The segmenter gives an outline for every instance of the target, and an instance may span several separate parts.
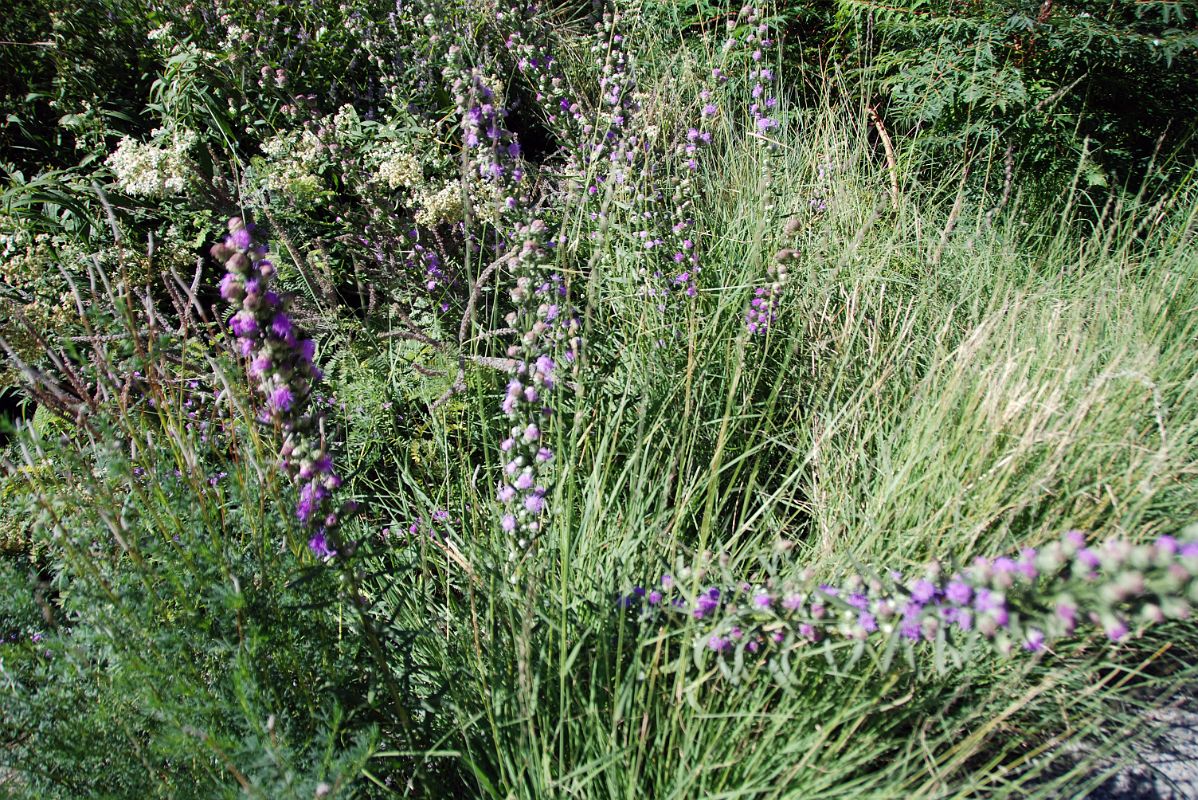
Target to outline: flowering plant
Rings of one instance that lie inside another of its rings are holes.
[[[619,601],[640,619],[668,625],[700,624],[694,646],[714,652],[726,669],[743,670],[762,663],[779,676],[788,659],[816,648],[854,643],[852,661],[858,660],[867,646],[876,649],[888,665],[901,645],[914,666],[913,647],[921,643],[935,644],[937,668],[942,672],[950,660],[959,667],[966,655],[982,642],[1006,657],[1020,650],[1034,653],[1050,649],[1054,642],[1081,634],[1086,625],[1097,627],[1112,642],[1120,642],[1136,629],[1173,620],[1188,620],[1198,596],[1198,530],[1190,529],[1183,540],[1166,535],[1149,544],[1134,544],[1116,537],[1089,547],[1084,533],[1074,530],[1041,549],[1025,548],[1015,557],[977,558],[960,570],[948,570],[936,561],[910,579],[900,572],[860,569],[833,583],[818,581],[810,571],[802,571],[797,579],[771,578],[757,581],[727,581],[701,589],[709,570],[684,569],[678,577],[667,573],[653,588],[636,587]]]
[[[265,245],[255,241],[251,227],[236,216],[228,222],[229,233],[223,243],[212,246],[212,255],[225,264],[227,271],[220,285],[220,295],[236,309],[228,324],[236,338],[239,354],[248,360],[248,372],[264,404],[260,421],[276,425],[284,433],[279,465],[300,487],[295,517],[312,532],[308,547],[323,559],[337,554],[331,540],[344,515],[353,509],[352,502],[336,509],[331,495],[342,483],[335,471],[325,442],[322,413],[311,402],[314,387],[323,376],[314,362],[315,341],[300,336],[288,312],[288,301],[270,287],[276,270]]]

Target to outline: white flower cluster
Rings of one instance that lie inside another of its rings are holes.
[[[33,234],[15,219],[6,216],[0,218],[0,228],[6,232],[0,233],[0,280],[13,285],[41,272],[41,268],[35,268],[33,264],[48,263],[53,261],[52,240],[51,235],[44,233]]]
[[[410,153],[404,150],[397,145],[389,145],[381,149],[376,175],[379,181],[391,189],[413,189],[423,181],[423,170],[419,161]]]
[[[116,150],[108,157],[105,163],[115,173],[119,190],[130,196],[156,198],[179,194],[185,190],[191,170],[187,158],[187,152],[196,143],[197,137],[193,132],[184,130],[167,133],[162,129],[156,129],[152,135],[153,141],[161,143],[140,143],[126,136],[121,139]]]
[[[459,222],[463,217],[463,194],[460,182],[455,180],[446,183],[442,188],[432,192],[426,191],[419,194],[417,198],[417,208],[415,219],[417,224],[431,227],[443,223]]]
[[[333,119],[332,132],[335,139],[343,144],[348,142],[361,130],[361,120],[354,107],[349,104],[345,104],[338,110]]]
[[[318,194],[324,186],[319,174],[323,165],[322,151],[323,145],[316,134],[308,130],[291,132],[273,137],[262,144],[261,148],[270,163],[270,168],[264,182],[268,189],[300,197],[306,197]]]

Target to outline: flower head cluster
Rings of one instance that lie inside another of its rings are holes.
[[[562,365],[575,361],[580,323],[568,301],[566,286],[558,275],[549,273],[549,253],[544,245],[546,227],[540,219],[517,227],[515,234],[518,246],[507,253],[508,266],[516,279],[509,295],[514,307],[505,320],[520,333],[520,339],[509,347],[506,354],[516,362],[515,374],[508,383],[501,407],[510,424],[509,433],[500,446],[504,463],[496,497],[503,508],[501,525],[514,544],[510,555],[513,560],[532,546],[543,527],[548,489],[543,475],[554,455],[543,430],[554,409],[550,399],[558,386]]]
[[[263,188],[282,193],[293,199],[312,200],[320,196],[326,185],[321,175],[327,165],[327,149],[315,131],[305,128],[278,134],[262,143],[261,148],[265,156],[264,169],[258,178]]]
[[[515,60],[516,69],[534,85],[536,101],[544,112],[547,123],[554,134],[573,155],[577,153],[585,135],[590,132],[588,119],[579,102],[569,93],[567,84],[559,69],[550,45],[551,33],[533,5],[516,5],[509,8],[496,10],[496,21],[504,37],[504,46]]]
[[[712,142],[709,118],[705,113],[698,123],[686,129],[675,149],[676,167],[660,187],[647,196],[641,215],[646,224],[638,233],[645,249],[657,257],[647,289],[649,296],[658,298],[657,308],[665,311],[664,297],[671,295],[696,296],[697,280],[701,267],[693,212],[699,189],[695,178],[700,150]],[[652,164],[644,164],[643,173],[652,178],[657,171]],[[702,93],[705,102],[711,98],[711,92],[705,88]]]
[[[670,296],[695,297],[700,264],[694,221],[694,204],[699,191],[695,178],[700,150],[712,143],[712,125],[716,111],[711,90],[701,91],[703,107],[698,120],[677,130],[669,144],[657,140],[664,132],[646,119],[640,102],[632,54],[625,49],[625,35],[618,30],[619,15],[608,14],[596,28],[595,57],[602,57],[599,107],[595,115],[594,136],[581,164],[587,180],[586,196],[600,200],[602,208],[591,217],[599,223],[593,237],[608,226],[602,218],[612,201],[628,208],[633,216],[633,247],[639,252],[644,291],[659,311],[667,311]]]
[[[822,641],[870,641],[883,650],[892,639],[913,647],[921,642],[939,642],[956,659],[976,643],[985,642],[1004,656],[1018,650],[1038,652],[1090,625],[1099,628],[1111,642],[1121,641],[1137,627],[1188,618],[1198,597],[1198,540],[1182,542],[1168,535],[1138,546],[1117,538],[1090,547],[1081,531],[1072,531],[1041,549],[1025,548],[1014,557],[978,558],[961,570],[949,571],[934,563],[910,580],[895,571],[883,575],[853,574],[835,583],[818,583],[808,571],[795,582],[732,583],[704,588],[693,596],[683,592],[682,582],[668,575],[650,592],[639,586],[620,603],[645,615],[685,624],[691,620],[709,624],[700,635],[702,645],[726,658],[739,653],[768,661]]]
[[[309,546],[321,557],[335,555],[327,538],[347,509],[333,510],[332,494],[341,484],[321,434],[322,416],[309,408],[313,387],[323,376],[313,361],[316,343],[300,336],[288,313],[287,301],[269,287],[276,270],[264,245],[256,242],[251,228],[236,217],[229,221],[229,233],[224,242],[213,246],[212,255],[225,264],[227,272],[220,285],[221,296],[237,309],[229,321],[241,355],[248,360],[248,372],[265,404],[261,419],[279,426],[285,435],[281,451],[281,467],[300,485],[296,515],[300,522],[313,531]]]
[[[525,173],[520,145],[513,133],[505,127],[507,111],[498,94],[478,68],[466,70],[458,63],[462,54],[456,46],[450,49],[446,73],[453,75],[453,92],[461,121],[463,142],[472,170],[481,182],[498,190],[497,203],[499,217],[515,214],[528,206],[528,199],[523,193]]]
[[[419,160],[413,155],[397,145],[390,145],[383,148],[377,155],[378,159],[377,168],[377,180],[392,190],[401,189],[411,190],[423,184],[423,171]]]
[[[600,96],[599,105],[594,115],[594,122],[583,129],[590,137],[589,152],[584,153],[583,167],[597,166],[594,176],[620,184],[627,182],[631,173],[629,167],[636,159],[644,147],[644,142],[633,122],[641,110],[632,58],[624,46],[625,38],[618,28],[618,16],[605,11],[604,20],[596,25],[596,39],[591,51],[597,57],[603,56],[603,63],[599,84]]]
[[[741,9],[737,22],[729,22],[730,27],[736,27],[737,23],[747,25],[747,31],[742,38],[729,38],[724,45],[725,52],[740,47],[749,53],[750,67],[748,75],[752,100],[748,110],[751,118],[751,134],[762,137],[780,125],[775,115],[778,102],[773,90],[775,75],[773,68],[769,66],[769,52],[775,43],[769,36],[769,27],[764,21],[763,9],[752,6],[746,6]],[[772,143],[768,143],[772,150],[777,146]]]
[[[415,241],[412,246],[412,250],[406,261],[407,265],[416,273],[416,278],[423,283],[425,289],[431,293],[448,285],[451,281],[444,268],[441,256],[433,249]]]
[[[186,188],[191,169],[187,156],[188,150],[196,143],[196,135],[189,131],[181,131],[168,136],[162,129],[152,132],[157,139],[166,139],[165,146],[152,143],[141,143],[124,136],[119,142],[116,150],[108,156],[105,163],[115,174],[118,188],[129,196],[152,198],[159,198],[182,193]]]
[[[418,225],[433,227],[445,223],[455,223],[461,221],[464,215],[463,188],[456,179],[445,183],[440,188],[420,191],[415,198],[416,211],[413,218]]]
[[[757,288],[746,313],[746,327],[750,335],[764,334],[776,318],[780,301],[788,276],[787,262],[796,257],[797,252],[785,248],[775,255],[775,261],[767,270],[770,280],[767,286]]]
[[[542,219],[531,219],[528,200],[522,193],[524,170],[520,147],[513,133],[503,127],[507,112],[479,72],[458,69],[454,92],[462,119],[463,144],[480,180],[499,192],[499,222],[503,224],[502,263],[514,283],[509,293],[513,308],[505,320],[520,339],[508,348],[507,355],[515,364],[515,373],[508,385],[500,407],[510,423],[509,435],[501,444],[503,465],[496,495],[501,507],[500,525],[511,540],[510,559],[515,561],[534,544],[546,521],[548,486],[544,476],[553,454],[542,429],[554,410],[550,398],[558,384],[560,363],[573,361],[577,348],[579,323],[568,301],[566,286],[551,270],[551,248],[557,243]],[[460,55],[451,51],[450,70]]]

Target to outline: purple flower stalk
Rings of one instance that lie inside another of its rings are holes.
[[[589,117],[577,99],[568,93],[566,81],[551,50],[549,28],[544,24],[536,6],[513,5],[507,8],[500,7],[495,13],[496,22],[503,34],[505,48],[514,59],[517,70],[535,85],[535,99],[540,106],[552,131],[570,155],[576,155],[588,132],[593,129]]]
[[[756,289],[746,314],[746,330],[753,335],[764,334],[776,319],[781,289],[781,284],[774,284],[767,288],[760,287]]]
[[[508,347],[507,354],[517,365],[506,387],[500,408],[510,423],[509,434],[499,445],[503,465],[496,496],[502,508],[501,526],[513,542],[509,555],[513,561],[533,546],[548,517],[549,472],[554,456],[544,430],[553,413],[553,400],[564,371],[577,356],[579,321],[569,307],[566,287],[559,275],[549,272],[549,250],[544,244],[547,228],[539,219],[516,227],[514,239],[519,245],[509,250],[505,263],[516,280],[509,296],[515,309],[507,315],[507,323],[520,334],[517,342]]]
[[[455,46],[450,48],[446,75],[453,77],[452,88],[461,122],[462,140],[473,176],[483,185],[491,185],[495,194],[496,214],[499,219],[517,219],[530,204],[526,191],[526,169],[522,157],[522,149],[513,132],[506,128],[507,110],[499,96],[488,84],[484,75],[476,68],[467,70],[461,63],[461,50]]]
[[[229,221],[229,234],[223,243],[212,246],[212,256],[225,264],[227,271],[220,284],[221,295],[235,308],[228,325],[237,339],[237,351],[248,360],[247,372],[264,404],[262,420],[278,426],[284,432],[280,465],[299,487],[296,515],[301,524],[313,531],[308,546],[320,559],[337,555],[329,541],[347,509],[333,510],[332,493],[342,482],[335,473],[320,431],[322,416],[311,409],[312,388],[323,378],[313,361],[316,346],[311,339],[300,338],[288,313],[288,301],[269,289],[275,270],[265,245],[255,242],[252,228],[236,217]]]
[[[784,658],[788,651],[826,640],[870,641],[883,651],[894,636],[908,647],[939,640],[956,660],[980,640],[1005,657],[1021,650],[1032,653],[1050,650],[1055,642],[1077,635],[1082,622],[1091,622],[1112,642],[1118,642],[1149,625],[1190,618],[1191,603],[1198,602],[1198,541],[1180,543],[1170,535],[1138,546],[1116,538],[1088,550],[1083,535],[1074,531],[1040,549],[1025,548],[1017,558],[978,559],[960,571],[949,574],[933,563],[919,579],[904,584],[896,572],[884,576],[851,574],[838,584],[818,583],[805,574],[798,583],[752,590],[752,594],[710,587],[689,596],[677,580],[663,581],[659,598],[647,606],[631,595],[621,603],[658,624],[694,625],[694,621],[706,622],[695,633],[704,641],[721,643],[709,648],[725,656],[743,648],[757,659]],[[1091,568],[1089,556],[1099,552],[1100,565]]]

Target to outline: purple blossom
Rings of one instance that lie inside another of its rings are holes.
[[[727,604],[718,585],[706,589],[694,600],[689,617],[712,625],[703,636],[727,643],[745,640],[745,650],[767,659],[795,642],[837,637],[875,642],[881,648],[894,628],[908,647],[943,637],[949,648],[980,639],[988,641],[994,651],[1007,658],[1014,646],[1032,653],[1048,648],[1051,640],[1076,633],[1078,619],[1089,618],[1112,641],[1121,641],[1131,633],[1130,618],[1148,624],[1190,617],[1189,595],[1198,592],[1198,561],[1184,554],[1190,542],[1135,544],[1110,539],[1099,548],[1103,559],[1094,575],[1078,576],[1064,562],[1054,570],[1039,568],[1036,578],[996,588],[997,579],[1026,575],[1023,565],[1041,555],[1030,549],[1021,550],[1018,558],[977,559],[965,572],[942,578],[937,570],[904,589],[899,572],[883,570],[850,577],[842,586],[823,582],[814,587],[822,595],[844,598],[845,604],[857,610],[848,626],[842,609],[825,610],[819,602],[808,606],[801,601],[812,588],[775,594],[753,589],[750,581],[735,582]],[[1079,590],[1093,606],[1083,615],[1067,590]],[[675,600],[643,613],[663,613],[679,604]],[[1044,550],[1070,547],[1070,536]],[[778,611],[764,616],[760,611],[774,607],[773,599],[780,598]],[[803,577],[803,587],[810,587],[811,578]],[[890,583],[872,576],[889,575]],[[714,649],[722,654],[731,643]]]
[[[227,273],[222,279],[220,283],[220,293],[222,298],[228,301],[234,301],[239,300],[244,293],[244,287],[239,277],[231,273]]]
[[[929,581],[922,579],[915,582],[911,591],[911,595],[914,600],[921,604],[929,602],[936,595],[936,586]]]
[[[969,603],[972,596],[972,588],[967,584],[960,580],[952,580],[946,588],[945,593],[948,600],[958,605],[965,605]]]
[[[235,336],[242,338],[246,338],[254,336],[258,330],[258,322],[253,316],[240,311],[230,319],[230,327]]]
[[[230,245],[236,249],[245,250],[249,250],[253,244],[251,232],[247,227],[240,227],[230,233]]]
[[[309,549],[319,558],[324,559],[331,558],[337,554],[329,545],[323,528],[312,535],[308,543]]]
[[[277,338],[286,340],[292,339],[294,335],[292,322],[286,314],[280,312],[275,315],[271,323],[271,331]]]
[[[269,402],[271,406],[276,412],[285,413],[291,410],[294,404],[294,396],[290,388],[286,386],[279,386],[270,393]]]
[[[697,619],[702,619],[717,609],[719,605],[718,600],[706,594],[697,597],[693,616]]]
[[[321,380],[321,372],[312,362],[316,347],[312,339],[297,340],[295,327],[286,312],[286,301],[269,287],[276,270],[266,257],[266,246],[255,243],[251,228],[236,217],[229,222],[229,237],[212,248],[212,256],[226,264],[227,273],[221,281],[221,295],[237,308],[228,323],[237,340],[237,351],[247,358],[253,357],[247,369],[266,405],[261,415],[262,421],[280,423],[286,435],[280,453],[280,466],[300,486],[295,516],[304,526],[324,525],[313,531],[309,544],[314,553],[323,558],[336,554],[331,542],[344,513],[354,510],[348,503],[340,513],[327,506],[332,491],[339,487],[342,480],[333,473],[331,460],[323,448],[319,430],[320,414],[310,409],[310,388]],[[307,451],[303,459],[292,454]]]

